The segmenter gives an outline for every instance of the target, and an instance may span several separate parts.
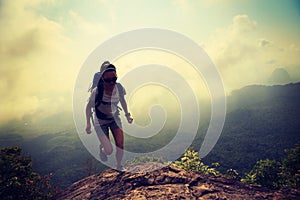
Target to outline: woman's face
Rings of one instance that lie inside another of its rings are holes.
[[[107,71],[109,72],[105,72],[102,77],[102,79],[104,83],[105,86],[111,88],[109,89],[113,89],[115,85],[117,79],[117,75],[115,71]]]

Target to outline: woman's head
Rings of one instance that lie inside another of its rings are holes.
[[[114,86],[116,82],[117,79],[116,68],[113,64],[109,64],[104,70],[103,68],[101,79],[104,84],[108,86]]]

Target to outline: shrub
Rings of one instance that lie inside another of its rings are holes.
[[[9,200],[16,199],[48,199],[52,197],[55,193],[55,189],[50,184],[50,175],[42,177],[37,173],[32,170],[32,162],[30,157],[21,155],[21,147],[13,147],[11,148],[5,148],[1,149],[0,154],[0,195],[1,199],[5,199]]]
[[[153,156],[139,156],[141,157],[136,157],[130,161],[126,161],[126,164],[136,164],[141,163],[154,162],[163,163],[164,165],[165,161],[162,159],[164,158],[160,158]]]
[[[278,189],[280,186],[279,182],[280,176],[279,176],[281,168],[281,164],[274,160],[265,159],[267,160],[263,160],[257,161],[257,162],[254,167],[242,180],[244,182],[261,186],[267,187],[273,189]]]
[[[293,148],[288,150],[284,150],[288,153],[287,157],[282,160],[282,174],[281,172],[282,180],[282,187],[300,189],[300,145],[297,145]]]
[[[233,169],[228,169],[226,174],[223,176],[226,178],[235,179],[236,180],[240,179],[238,171]]]
[[[177,161],[176,161],[170,165],[172,165],[179,168],[187,170],[197,171],[203,174],[217,175],[221,174],[214,168],[212,168],[208,166],[201,162],[201,160],[199,156],[199,153],[191,149],[187,149],[189,150],[186,150],[182,157]],[[216,167],[220,164],[217,163],[213,163]]]

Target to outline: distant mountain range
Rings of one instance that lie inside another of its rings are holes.
[[[221,136],[217,144],[210,154],[204,160],[208,163],[219,162],[224,169],[234,168],[242,172],[249,171],[258,159],[271,159],[280,160],[284,155],[284,149],[291,148],[296,144],[300,144],[300,83],[293,84],[269,86],[255,85],[245,87],[239,90],[234,91],[228,99],[228,111],[223,131]]]

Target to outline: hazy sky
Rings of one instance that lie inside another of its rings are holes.
[[[195,41],[203,47],[216,65],[222,77],[227,93],[249,84],[264,84],[275,68],[285,68],[294,82],[300,81],[300,1],[294,0],[193,0],[151,0],[91,0],[87,1],[73,0],[0,0],[0,96],[0,125],[15,119],[21,119],[28,116],[43,117],[58,113],[72,110],[72,95],[76,78],[81,67],[88,55],[99,45],[113,36],[130,30],[142,28],[159,28],[172,30],[185,35]]]

